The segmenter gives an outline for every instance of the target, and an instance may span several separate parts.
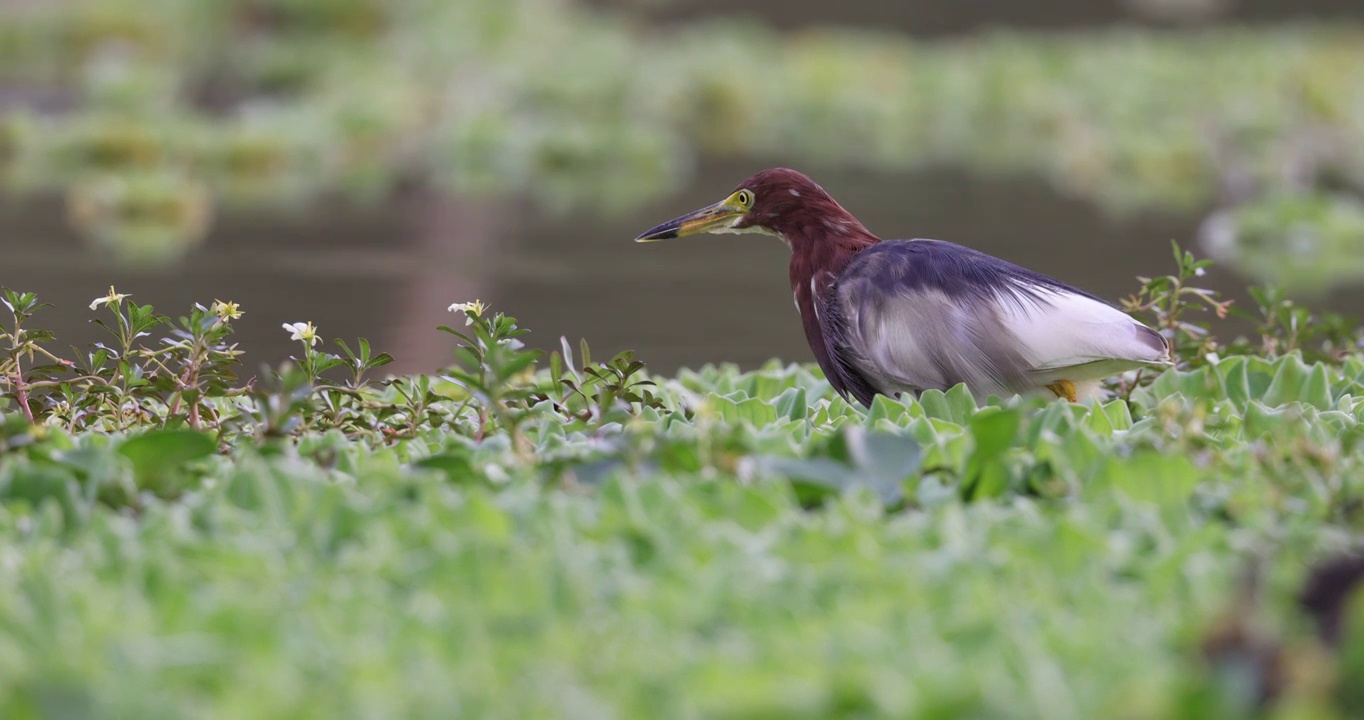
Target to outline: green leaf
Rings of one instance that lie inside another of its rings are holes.
[[[1278,406],[1297,401],[1303,396],[1308,380],[1308,369],[1297,354],[1285,356],[1277,362],[1277,368],[1272,381],[1264,394],[1262,401],[1269,406]]]
[[[1267,434],[1272,435],[1280,433],[1286,427],[1289,415],[1289,410],[1282,407],[1270,407],[1260,402],[1252,401],[1246,406],[1243,428],[1243,439],[1248,440],[1255,440]]]
[[[843,491],[851,482],[851,469],[842,463],[828,458],[813,458],[805,459],[770,457],[761,459],[759,465],[767,473],[784,477],[789,481],[801,504],[808,507]]]
[[[476,533],[478,538],[496,545],[505,545],[510,541],[513,528],[511,519],[506,512],[496,505],[486,491],[475,491],[470,494],[464,507],[463,518],[468,523],[463,526]]]
[[[904,498],[904,483],[917,472],[922,460],[922,449],[913,438],[884,433],[871,432],[858,425],[845,425],[824,449],[828,456],[801,459],[777,457],[760,458],[758,465],[767,473],[779,475],[789,479],[802,504],[807,506],[833,494],[860,487],[868,488],[885,504],[895,504]]]
[[[842,460],[855,471],[848,484],[868,485],[884,503],[898,502],[903,496],[904,482],[919,469],[922,458],[921,448],[913,438],[887,433],[870,431],[859,425],[845,425],[827,446],[831,456]]]
[[[754,373],[749,393],[751,397],[770,400],[791,389],[794,381],[787,375],[768,372]]]
[[[1187,456],[1180,454],[1165,454],[1152,451],[1142,451],[1126,459],[1110,459],[1105,469],[1104,478],[1107,484],[1134,499],[1162,506],[1173,506],[1186,503],[1198,482],[1198,471]]]
[[[948,404],[945,394],[941,390],[932,389],[921,392],[916,401],[922,408],[926,417],[954,420],[953,414]]]
[[[1215,370],[1221,378],[1223,390],[1226,398],[1230,400],[1238,407],[1244,408],[1246,402],[1253,397],[1249,380],[1247,359],[1243,357],[1231,357],[1223,360],[1217,364]]]
[[[806,391],[804,387],[789,387],[776,398],[776,414],[780,417],[796,420],[805,419],[807,414]]]
[[[974,448],[969,457],[962,491],[965,499],[997,497],[1009,488],[1010,475],[1006,460],[1007,451],[1012,447],[1017,436],[1021,421],[1019,411],[1015,408],[1002,409],[990,408],[976,414],[969,422],[969,431],[974,442]]]
[[[413,463],[413,467],[442,471],[449,481],[458,484],[481,481],[485,479],[483,475],[475,471],[471,457],[466,453],[440,453],[419,460]]]
[[[14,466],[0,476],[0,501],[9,506],[15,500],[27,501],[33,509],[40,508],[45,502],[52,502],[59,508],[67,526],[71,526],[89,515],[89,508],[81,499],[79,484],[70,469],[49,463],[33,463]]]
[[[974,397],[966,385],[959,383],[948,390],[945,396],[951,419],[955,422],[964,423],[976,412],[978,406]]]
[[[895,425],[901,425],[910,419],[910,414],[907,405],[885,395],[877,394],[874,398],[868,413],[866,423],[867,427],[874,427],[879,420],[886,420]]]
[[[119,446],[118,452],[131,462],[136,483],[139,489],[149,490],[159,495],[173,495],[184,489],[181,483],[183,465],[187,462],[212,455],[217,449],[213,439],[207,435],[193,430],[156,430],[132,437]]]
[[[761,427],[775,422],[778,416],[777,408],[768,401],[757,398],[751,398],[737,402],[729,398],[717,395],[711,395],[711,401],[723,420],[730,423],[739,423],[746,422],[757,427]]]
[[[1320,410],[1329,409],[1332,405],[1330,378],[1326,367],[1320,363],[1314,363],[1298,396],[1298,400]]]
[[[475,343],[471,337],[463,332],[454,329],[448,326],[442,325],[437,327],[437,331],[445,332],[458,338],[469,345],[474,345]]]
[[[1247,381],[1250,399],[1263,400],[1274,378],[1278,368],[1275,363],[1256,357],[1247,357],[1246,364]]]
[[[1101,408],[1096,407],[1089,410],[1085,419],[1085,426],[1101,435],[1112,435],[1114,431],[1113,425],[1107,414],[1103,412]]]

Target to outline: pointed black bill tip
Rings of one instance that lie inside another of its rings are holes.
[[[646,231],[635,238],[635,242],[640,243],[654,242],[678,237],[678,233],[681,223],[681,219],[674,219],[658,225]]]

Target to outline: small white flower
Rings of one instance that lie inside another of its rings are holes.
[[[476,299],[470,302],[452,304],[446,309],[450,312],[461,312],[466,314],[466,326],[471,325],[474,317],[481,317],[483,312],[487,310],[487,305]]]
[[[116,292],[114,287],[111,284],[108,295],[96,299],[91,302],[89,306],[90,311],[96,310],[99,306],[112,303],[117,304],[123,299],[130,296],[130,294],[122,294]]]
[[[1196,268],[1194,274],[1199,277],[1205,276],[1206,272],[1205,268]]]
[[[222,320],[234,320],[239,318],[244,314],[238,303],[227,301],[216,300],[209,310],[214,313]]]
[[[305,323],[287,323],[283,325],[283,329],[291,333],[291,340],[306,342],[311,346],[316,344],[320,339],[317,335],[317,328],[310,322]]]

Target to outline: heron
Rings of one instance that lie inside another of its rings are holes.
[[[1075,403],[1102,396],[1104,379],[1138,368],[1161,368],[1171,366],[1170,347],[1163,336],[1107,301],[1051,277],[961,245],[934,239],[881,240],[808,176],[788,168],[772,168],[753,174],[721,201],[653,227],[637,237],[635,242],[650,242],[702,233],[759,233],[777,236],[791,251],[789,270],[794,302],[815,360],[837,393],[869,407],[877,393],[893,397],[963,384],[977,399],[1046,392]]]

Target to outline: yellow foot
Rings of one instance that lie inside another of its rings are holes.
[[[1064,398],[1073,403],[1077,401],[1076,389],[1074,383],[1068,380],[1060,380],[1056,382],[1048,385],[1047,389],[1051,390],[1059,398]]]

